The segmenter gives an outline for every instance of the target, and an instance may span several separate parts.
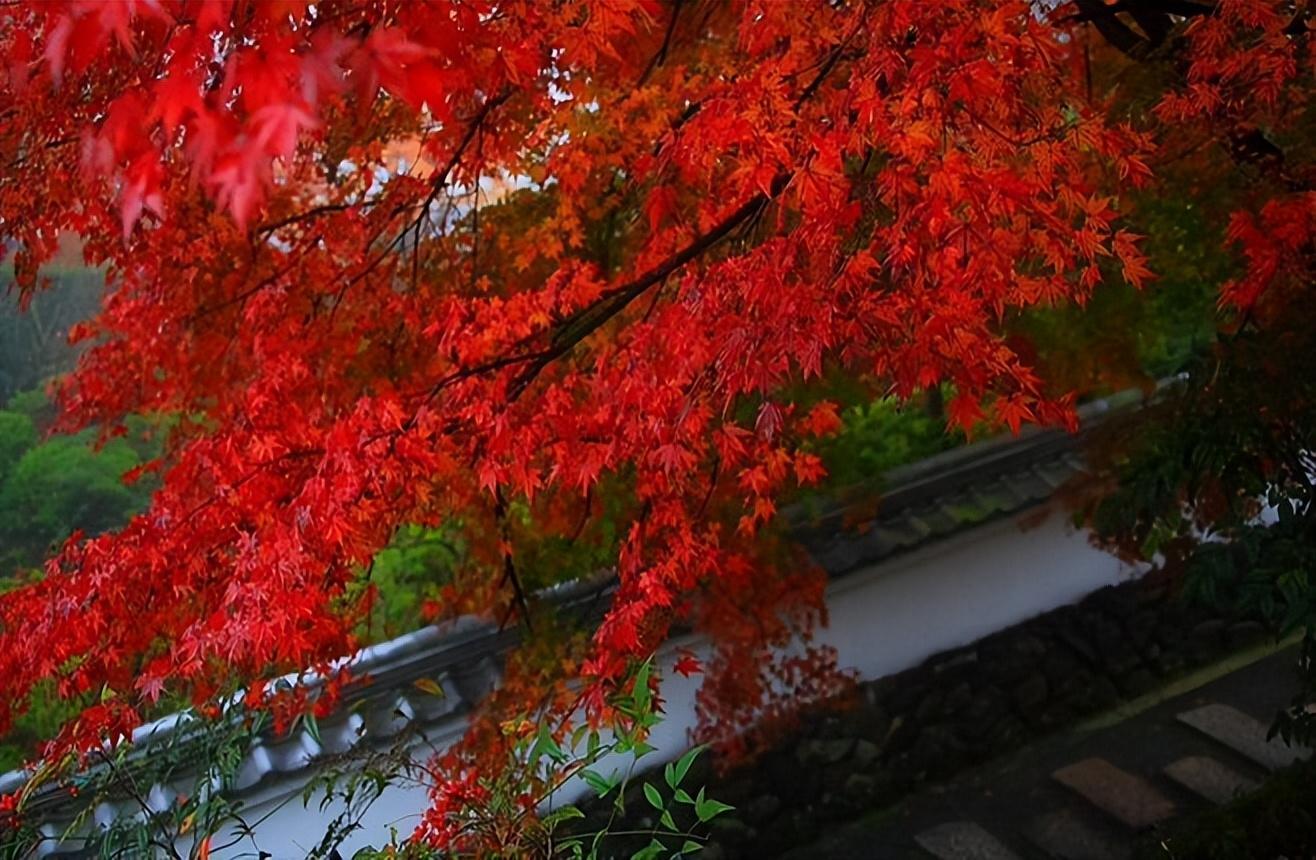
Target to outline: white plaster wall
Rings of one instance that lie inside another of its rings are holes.
[[[914,666],[932,654],[970,642],[1038,614],[1075,601],[1098,588],[1136,576],[1138,572],[1090,546],[1085,533],[1074,531],[1057,512],[1038,523],[1037,509],[991,523],[848,575],[829,589],[830,627],[817,638],[837,648],[841,665],[870,680]],[[336,810],[317,812],[317,801],[304,810],[297,786],[283,785],[252,801],[248,819],[269,816],[257,830],[259,847],[278,860],[304,857],[306,847],[317,842]],[[667,703],[665,719],[652,736],[654,763],[677,756],[688,747],[689,732],[695,726],[694,693],[700,681],[667,672],[660,692]],[[386,842],[391,825],[405,836],[427,803],[424,790],[391,787],[369,812],[362,829],[345,843],[344,858],[361,846]],[[659,665],[670,668],[677,647],[705,650],[697,640],[673,641],[659,657]],[[211,855],[217,858],[255,857],[249,843]],[[430,739],[441,744],[452,739]]]
[[[1046,611],[1071,603],[1102,587],[1135,577],[1139,572],[1089,544],[1087,533],[1073,530],[1063,514],[1054,512],[1037,524],[1037,511],[1030,511],[955,536],[837,581],[829,591],[830,628],[820,639],[838,648],[841,665],[856,668],[864,678],[878,678],[910,667],[936,653],[968,643]]]

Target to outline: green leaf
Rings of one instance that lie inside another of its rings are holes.
[[[651,784],[645,783],[643,787],[644,794],[649,803],[656,809],[661,810],[664,808],[665,804],[659,791]]]
[[[530,757],[535,760],[541,755],[546,755],[553,761],[560,764],[565,761],[567,757],[551,734],[547,725],[541,725],[534,745],[531,750]]]
[[[564,821],[576,819],[582,819],[586,816],[579,808],[573,805],[566,805],[546,815],[543,820],[544,825],[551,828]]]
[[[691,805],[695,803],[694,799],[689,794],[687,791],[681,788],[677,788],[674,795],[674,799],[678,802]]]
[[[587,769],[581,772],[581,776],[595,793],[597,797],[602,798],[611,792],[619,782],[616,772],[611,778],[606,778],[595,771]]]
[[[649,679],[651,671],[651,661],[647,660],[641,664],[636,676],[633,691],[633,697],[637,712],[642,714],[648,712],[651,701],[651,692],[649,688]]]
[[[663,845],[655,838],[645,847],[632,854],[631,860],[652,860],[660,855],[663,849]]]
[[[674,783],[669,783],[674,788],[681,784],[695,760],[705,748],[702,744],[693,748],[686,752],[674,765]]]
[[[695,813],[701,823],[706,823],[718,815],[733,809],[735,807],[710,798],[705,798],[703,789],[701,789],[695,803]]]
[[[687,839],[683,844],[680,851],[681,855],[691,854],[703,850],[703,845],[693,840]]]
[[[313,713],[307,712],[305,715],[305,727],[312,740],[318,745],[322,745],[321,737],[317,719]]]
[[[664,810],[660,818],[660,823],[672,831],[677,831],[676,825],[670,811]]]

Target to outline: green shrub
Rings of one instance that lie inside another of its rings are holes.
[[[0,536],[8,562],[24,566],[38,564],[51,548],[77,529],[93,535],[122,526],[130,516],[145,505],[149,494],[145,487],[125,485],[120,476],[142,462],[136,452],[123,440],[113,440],[97,452],[85,437],[56,437],[27,450],[10,471],[0,491]]]
[[[944,418],[933,415],[915,403],[902,403],[894,397],[883,397],[846,407],[841,414],[843,426],[835,436],[822,441],[818,448],[828,472],[828,484],[834,488],[873,481],[894,468],[920,460],[964,443],[965,439],[961,433],[948,431]]]
[[[41,392],[25,392],[10,398],[9,408],[0,412],[0,578],[19,568],[37,568],[51,551],[77,529],[92,535],[120,527],[147,505],[154,483],[149,478],[130,486],[122,481],[123,474],[158,455],[160,423],[136,417],[128,419],[128,433],[97,448],[93,431],[41,440],[39,430],[50,407]]]
[[[26,452],[37,444],[38,438],[35,426],[27,416],[15,412],[3,411],[0,415],[0,487],[4,486],[10,474]]]
[[[1252,860],[1256,858],[1308,858],[1316,856],[1316,805],[1313,801],[1313,782],[1316,778],[1316,761],[1306,761],[1272,776],[1260,789],[1223,807],[1207,810],[1174,822],[1168,831],[1147,839],[1137,852],[1137,860]]]

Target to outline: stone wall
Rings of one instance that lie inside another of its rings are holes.
[[[861,685],[856,703],[844,710],[805,715],[801,731],[756,762],[719,778],[706,762],[686,780],[688,785],[705,785],[710,796],[735,805],[737,810],[714,821],[713,842],[699,855],[707,860],[770,857],[813,839],[824,828],[896,802],[923,783],[945,778],[964,768],[1006,752],[1034,738],[1148,693],[1182,673],[1271,638],[1266,628],[1255,618],[1224,616],[1167,597],[1162,588],[1140,580],[1099,590],[1079,603],[1049,612],[962,648],[939,654],[914,669]],[[626,806],[636,827],[647,827],[638,779]]]

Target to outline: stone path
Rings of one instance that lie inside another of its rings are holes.
[[[1269,718],[1287,701],[1293,689],[1292,650],[1269,656],[1183,694],[1124,717],[1051,738],[915,796],[895,808],[849,826],[804,849],[786,855],[793,860],[816,857],[843,860],[934,857],[943,860],[1020,860],[1045,857],[1060,860],[1119,860],[1129,857],[1138,838],[1181,814],[1228,801],[1255,788],[1269,773],[1311,753],[1266,738]]]
[[[1135,831],[1145,830],[1173,816],[1176,811],[1175,804],[1148,782],[1113,765],[1104,759],[1093,757],[1053,771],[1052,778],[1074,791],[1084,799],[1129,829]]]
[[[1188,756],[1166,766],[1164,772],[1167,777],[1208,802],[1218,805],[1225,804],[1257,787],[1258,783],[1215,759],[1205,756]]]
[[[1213,703],[1177,715],[1179,720],[1236,751],[1261,766],[1272,771],[1288,766],[1302,757],[1299,751],[1289,747],[1279,738],[1267,739],[1267,725],[1228,705]]]
[[[1090,824],[1072,811],[1063,809],[1039,816],[1028,826],[1026,834],[1028,840],[1045,854],[1063,860],[1118,860],[1123,854],[1123,846],[1119,839],[1101,829]]]
[[[948,822],[917,834],[914,839],[924,850],[939,858],[945,857],[962,858],[966,860],[1018,860],[1017,856],[983,828],[973,822]]]

